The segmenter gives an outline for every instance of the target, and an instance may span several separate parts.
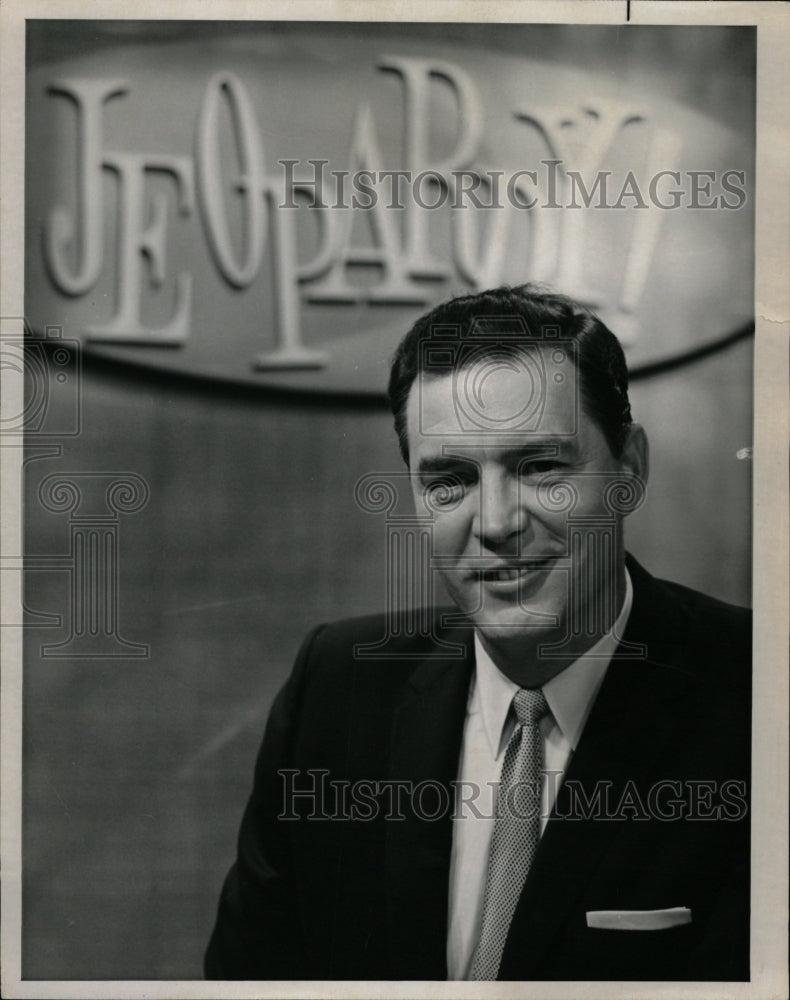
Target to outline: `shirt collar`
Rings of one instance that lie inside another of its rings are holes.
[[[622,608],[611,630],[579,658],[545,684],[542,689],[553,717],[570,746],[575,750],[590,711],[612,657],[624,632],[633,602],[633,588],[630,576],[626,568],[626,590]],[[476,662],[475,682],[470,693],[469,714],[481,713],[483,725],[493,758],[497,758],[504,747],[502,736],[512,700],[519,686],[504,675],[493,663],[476,630],[474,637]]]

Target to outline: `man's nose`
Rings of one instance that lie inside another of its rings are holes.
[[[480,505],[475,517],[474,528],[475,533],[482,543],[489,547],[496,547],[519,535],[525,528],[528,518],[517,478],[503,474],[482,476],[479,496]]]

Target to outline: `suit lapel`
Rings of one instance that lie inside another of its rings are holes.
[[[586,801],[594,803],[596,789],[604,795],[609,782],[610,802],[616,803],[629,780],[651,772],[651,766],[676,728],[692,678],[683,667],[683,613],[639,566],[631,562],[629,566],[634,584],[634,604],[623,641],[646,644],[646,660],[613,659],[569,767],[514,916],[500,970],[500,979],[532,979],[552,939],[572,912],[591,877],[624,824],[606,820],[566,818],[579,812],[579,795],[574,800],[570,789],[583,790]]]
[[[463,644],[465,656],[455,659],[428,659],[420,665],[411,678],[395,711],[391,740],[391,781],[408,783],[409,793],[404,792],[401,803],[403,819],[390,819],[386,825],[388,922],[392,964],[401,979],[446,979],[447,914],[454,792],[471,674],[474,661],[471,629],[455,629],[445,639]],[[415,796],[412,790],[420,788],[423,794]]]

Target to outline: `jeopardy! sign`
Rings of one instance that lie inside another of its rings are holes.
[[[753,140],[660,95],[626,95],[608,78],[595,79],[567,65],[508,57],[466,45],[381,42],[375,31],[328,44],[308,29],[268,35],[263,26],[213,40],[153,43],[139,37],[102,51],[31,67],[28,78],[26,316],[36,334],[55,326],[94,353],[143,365],[237,382],[329,392],[381,394],[393,348],[417,316],[450,295],[526,280],[543,282],[592,306],[620,337],[634,366],[693,348],[747,320],[752,311]]]

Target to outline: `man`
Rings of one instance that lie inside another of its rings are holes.
[[[647,436],[631,418],[624,358],[617,339],[596,317],[569,299],[525,285],[450,300],[417,322],[399,347],[391,370],[390,399],[417,509],[431,542],[431,561],[457,607],[428,617],[369,617],[317,628],[304,643],[292,675],[272,709],[240,835],[238,858],[226,881],[206,961],[207,977],[257,979],[743,980],[749,977],[749,821],[750,623],[748,614],[683,587],[654,579],[623,551],[623,519],[641,502],[648,471]]]

